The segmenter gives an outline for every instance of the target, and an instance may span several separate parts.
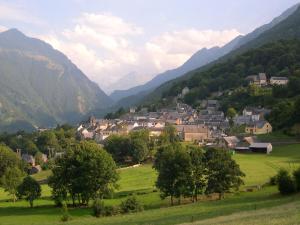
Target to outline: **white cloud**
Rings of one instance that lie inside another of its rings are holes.
[[[74,20],[74,26],[66,29],[59,33],[50,34],[39,37],[45,40],[64,53],[86,74],[94,81],[98,83],[106,92],[112,92],[114,88],[121,86],[115,83],[134,71],[138,79],[132,79],[132,86],[138,85],[151,79],[155,75],[160,72],[178,67],[188,59],[193,53],[202,48],[223,45],[241,33],[234,29],[221,31],[209,30],[198,30],[194,28],[167,32],[153,37],[146,36],[142,28],[134,24],[125,21],[121,18],[108,13],[101,13],[97,14],[89,13],[83,13],[80,17]],[[147,40],[142,42],[141,40]]]
[[[237,30],[233,29],[229,30],[218,31],[214,30],[199,30],[192,28],[190,29],[182,30],[163,33],[163,34],[153,38],[148,42],[146,44],[146,49],[153,61],[158,70],[162,70],[178,66],[183,63],[195,52],[203,48],[210,48],[216,46],[222,46],[240,34]]]

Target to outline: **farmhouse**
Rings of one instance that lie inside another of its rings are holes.
[[[265,153],[267,154],[271,153],[272,149],[272,144],[270,143],[252,143],[249,148],[251,148],[249,149],[253,152],[261,153]]]
[[[264,120],[262,121],[256,121],[246,126],[245,131],[246,133],[251,134],[264,134],[271,133],[272,131],[272,127],[270,123]]]

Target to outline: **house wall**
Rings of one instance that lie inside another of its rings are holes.
[[[263,126],[265,127],[260,128],[256,127],[247,127],[245,128],[245,132],[251,134],[264,134],[271,133],[272,131],[272,126],[268,123],[267,123]]]
[[[288,82],[288,80],[272,80],[271,78],[270,83],[272,85],[286,85]]]
[[[208,139],[208,135],[205,133],[184,133],[184,141],[200,141]]]

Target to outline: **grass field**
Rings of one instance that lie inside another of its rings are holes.
[[[300,196],[296,195],[288,197],[282,197],[277,194],[276,187],[267,187],[260,191],[249,193],[243,192],[227,196],[226,200],[218,201],[208,201],[191,204],[172,207],[166,207],[169,203],[168,199],[161,200],[158,193],[155,188],[155,184],[156,174],[151,165],[144,165],[140,167],[119,170],[120,175],[119,188],[116,192],[113,199],[107,199],[105,203],[110,205],[119,204],[130,193],[136,193],[137,197],[145,206],[146,211],[135,214],[96,219],[91,216],[91,209],[70,209],[72,220],[66,224],[131,224],[176,224],[201,220],[195,224],[274,224],[272,223],[258,223],[260,217],[264,221],[269,221],[262,218],[272,218],[272,211],[278,212],[277,216],[282,223],[273,223],[276,224],[295,224],[300,215],[295,213],[300,206]],[[232,157],[240,164],[241,168],[246,174],[245,181],[245,185],[265,184],[271,175],[272,177],[280,167],[291,169],[295,168],[300,165],[300,144],[297,145],[279,146],[275,148],[271,155],[253,154],[237,154]],[[20,224],[24,225],[43,224],[61,224],[60,219],[61,214],[60,209],[54,207],[50,197],[51,190],[47,185],[43,185],[43,197],[35,202],[36,208],[30,209],[27,202],[21,201],[15,203],[7,202],[8,196],[0,189],[0,225],[11,225]],[[42,180],[50,174],[47,171],[34,176],[37,179]],[[284,215],[280,216],[281,208],[285,209]]]

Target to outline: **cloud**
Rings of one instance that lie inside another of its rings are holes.
[[[33,16],[33,15],[26,11],[26,10],[23,6],[16,4],[9,3],[11,4],[4,3],[0,3],[0,20],[15,21],[16,21],[33,24],[45,24],[41,20]]]
[[[8,30],[7,27],[0,25],[0,32],[4,32],[4,31]]]
[[[151,39],[150,41],[146,43],[146,50],[152,59],[155,65],[158,70],[162,70],[178,66],[183,63],[194,53],[199,50],[203,48],[210,48],[216,46],[222,46],[227,43],[240,34],[236,29],[224,30],[220,31],[214,30],[198,30],[194,28],[182,30],[177,31],[167,32],[160,35]]]
[[[240,34],[237,30],[233,29],[219,31],[213,30],[200,30],[193,28],[166,32],[152,37],[147,36],[141,27],[109,13],[104,12],[96,14],[92,13],[83,13],[77,18],[73,20],[73,26],[65,29],[58,33],[47,34],[39,37],[50,43],[57,49],[63,52],[91,79],[99,84],[106,92],[110,93],[116,88],[122,87],[118,82],[130,74],[134,71],[136,79],[131,78],[132,82],[131,86],[139,85],[151,79],[157,74],[166,70],[176,68],[186,61],[192,54],[202,48],[206,47],[221,46]]]

